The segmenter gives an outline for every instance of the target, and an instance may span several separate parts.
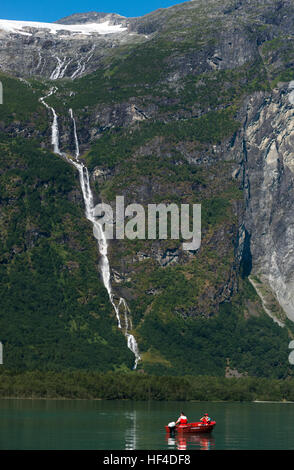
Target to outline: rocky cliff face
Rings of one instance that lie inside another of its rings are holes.
[[[247,100],[244,110],[246,115],[238,144],[239,149],[243,145],[241,156],[240,169],[237,173],[242,179],[242,183],[244,187],[246,208],[244,216],[244,228],[250,236],[250,244],[247,248],[250,252],[252,263],[252,278],[262,297],[270,296],[269,290],[273,293],[286,314],[293,322],[294,318],[294,292],[293,288],[294,264],[292,241],[293,237],[293,170],[294,114],[293,105],[291,98],[292,82],[273,90],[271,94],[257,93]],[[268,309],[281,320],[281,314],[276,311],[275,303]]]
[[[128,20],[117,15],[89,14],[85,15],[77,15],[64,19],[64,23],[57,22],[53,24],[10,21],[0,20],[1,69],[23,77],[40,76],[52,79],[63,78],[67,77],[73,79],[94,71],[100,66],[101,60],[112,55],[113,49],[125,44],[141,42],[146,36],[141,34],[134,30],[133,34],[128,31]]]
[[[96,70],[102,66],[104,60],[127,51],[128,46],[149,42],[161,35],[172,41],[185,42],[185,37],[190,31],[198,36],[197,40],[203,48],[187,55],[183,49],[181,55],[175,53],[173,58],[175,71],[171,79],[179,78],[195,68],[198,72],[211,69],[222,70],[239,67],[258,56],[258,46],[280,34],[288,34],[292,27],[294,11],[291,0],[263,1],[235,0],[206,2],[202,0],[195,0],[167,9],[161,9],[139,18],[126,18],[119,15],[93,12],[82,14],[75,14],[57,21],[53,24],[0,20],[1,69],[20,76],[40,76],[48,78],[76,78]],[[211,37],[213,29],[218,30],[218,37]]]

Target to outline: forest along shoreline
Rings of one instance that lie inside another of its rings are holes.
[[[294,402],[294,379],[272,379],[257,377],[247,377],[233,378],[205,376],[159,376],[144,374],[137,372],[107,372],[103,373],[91,371],[28,371],[22,372],[10,371],[2,369],[0,373],[0,399],[42,399],[119,400],[128,400],[145,401],[152,400],[200,402],[204,401],[217,402],[276,402],[289,403]]]

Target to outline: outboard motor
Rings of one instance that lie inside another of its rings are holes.
[[[176,427],[176,423],[174,422],[170,422],[168,425],[169,430],[170,432],[170,436],[174,436],[175,435]]]

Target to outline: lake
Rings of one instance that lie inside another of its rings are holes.
[[[155,450],[175,449],[184,450],[235,450],[294,450],[294,403],[237,403],[145,402],[90,400],[44,400],[0,399],[0,449],[37,450]],[[164,425],[177,419],[182,409],[190,421],[198,421],[205,411],[218,423],[210,436],[193,435],[186,437],[169,438],[165,433]]]

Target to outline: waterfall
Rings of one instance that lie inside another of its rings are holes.
[[[85,70],[86,64],[89,62],[93,55],[93,53],[95,49],[95,45],[92,45],[91,49],[90,50],[86,55],[86,56],[79,60],[77,60],[77,67],[76,69],[71,76],[71,79],[73,79],[77,77],[77,76],[81,76]],[[85,61],[82,63],[83,59]]]
[[[79,144],[77,135],[76,124],[75,120],[73,116],[73,112],[71,108],[69,111],[69,113],[71,118],[73,122],[74,135],[75,143],[75,157],[77,161],[79,157]]]
[[[75,159],[73,160],[62,153],[59,148],[59,139],[58,118],[54,108],[50,107],[44,100],[57,91],[53,86],[45,97],[40,98],[40,102],[48,109],[52,112],[53,120],[51,130],[51,141],[53,146],[54,152],[63,157],[77,169],[79,173],[79,178],[85,206],[85,214],[87,219],[92,223],[94,236],[97,239],[100,256],[100,269],[103,283],[108,293],[109,299],[114,309],[117,318],[118,328],[122,329],[127,341],[127,347],[131,350],[135,357],[135,363],[133,369],[137,368],[138,361],[141,359],[137,343],[133,335],[129,333],[129,324],[132,329],[132,323],[128,316],[130,312],[129,308],[124,298],[119,299],[118,305],[116,305],[111,285],[111,281],[110,266],[108,256],[108,246],[106,237],[101,225],[94,215],[94,199],[90,184],[89,172],[84,163],[79,160],[80,152],[76,124],[72,109],[68,109],[73,125],[75,148]],[[120,308],[123,308],[123,315],[124,325],[122,328],[120,313]]]
[[[59,136],[58,119],[57,115],[53,107],[51,107],[45,102],[45,98],[46,99],[56,92],[56,87],[52,87],[49,92],[45,97],[40,98],[40,102],[48,109],[52,112],[53,116],[52,130],[51,135],[51,142],[53,146],[53,152],[59,155],[63,155],[59,148]]]
[[[67,57],[66,57],[62,60],[57,56],[54,57],[57,59],[57,65],[56,67],[51,74],[50,78],[51,80],[55,80],[59,78],[62,78],[67,67],[71,61],[71,58],[66,64],[66,61]]]
[[[110,281],[110,267],[108,258],[107,253],[107,241],[104,233],[100,225],[95,218],[94,214],[93,216],[94,206],[93,195],[90,186],[89,175],[87,167],[77,159],[71,163],[78,169],[79,173],[80,183],[82,191],[84,201],[85,205],[85,213],[86,217],[93,225],[93,231],[94,235],[98,242],[98,246],[101,257],[100,265],[101,273],[104,285],[107,290],[111,303],[115,311],[118,323],[118,327],[121,328],[121,324],[120,320],[119,309],[115,304]]]
[[[120,297],[118,305],[115,304],[114,297],[112,290],[111,283],[110,267],[107,254],[108,250],[107,240],[100,224],[96,219],[94,215],[94,207],[95,207],[93,195],[90,185],[88,168],[84,164],[79,161],[79,144],[77,134],[76,123],[74,118],[72,109],[70,109],[69,113],[73,123],[75,146],[75,160],[77,161],[72,162],[79,172],[81,187],[85,204],[85,213],[87,218],[93,225],[93,233],[98,242],[98,247],[101,258],[100,266],[103,283],[108,292],[109,298],[115,312],[119,328],[122,328],[120,316],[120,306],[122,306],[124,310],[124,334],[127,339],[127,346],[132,351],[135,356],[135,360],[134,369],[136,369],[140,357],[137,343],[133,335],[129,333],[129,323],[128,314],[130,314],[129,308],[124,298]]]

